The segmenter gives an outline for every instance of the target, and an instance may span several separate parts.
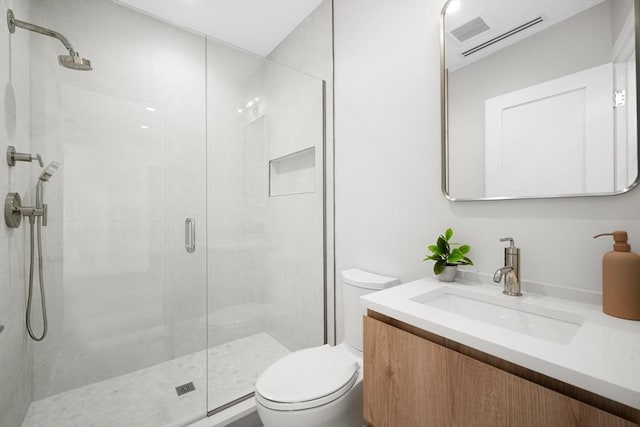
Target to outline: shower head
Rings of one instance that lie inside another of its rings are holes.
[[[77,52],[70,51],[70,55],[59,55],[58,60],[59,64],[67,68],[75,70],[88,71],[92,70],[91,63],[88,59],[80,57]]]
[[[52,175],[56,172],[59,166],[58,162],[52,161],[41,173],[38,179],[43,182],[47,182]]]
[[[7,13],[7,23],[10,33],[14,33],[16,27],[24,29],[58,39],[65,47],[69,51],[69,55],[61,55],[58,57],[60,65],[70,69],[87,71],[92,70],[91,64],[88,59],[80,57],[66,37],[56,31],[16,19],[12,10],[8,8]]]

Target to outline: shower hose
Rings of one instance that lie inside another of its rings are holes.
[[[41,218],[39,215],[36,221],[32,215],[29,219],[30,227],[30,265],[29,280],[28,295],[26,317],[26,324],[29,335],[35,341],[42,341],[46,336],[48,328],[45,297],[42,257],[41,230]],[[31,312],[33,291],[34,261],[34,224],[37,220],[37,235],[38,257],[39,281],[41,300],[43,324],[43,330],[42,335],[38,337],[32,330],[31,321]]]

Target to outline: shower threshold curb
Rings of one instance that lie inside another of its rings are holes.
[[[186,426],[188,427],[223,427],[233,422],[241,419],[251,414],[256,411],[255,398],[250,398],[227,409],[209,417],[206,417]]]

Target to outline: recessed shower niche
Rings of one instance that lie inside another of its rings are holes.
[[[270,197],[315,192],[315,178],[316,164],[315,147],[310,147],[269,161],[269,193]]]

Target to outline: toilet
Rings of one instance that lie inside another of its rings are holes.
[[[342,271],[344,323],[344,341],[336,346],[326,345],[295,351],[277,361],[264,371],[256,382],[255,395],[258,414],[265,427],[359,427],[363,425],[362,386],[363,375],[362,362],[362,320],[363,310],[360,304],[360,296],[399,284],[399,279],[379,275],[356,269]]]

